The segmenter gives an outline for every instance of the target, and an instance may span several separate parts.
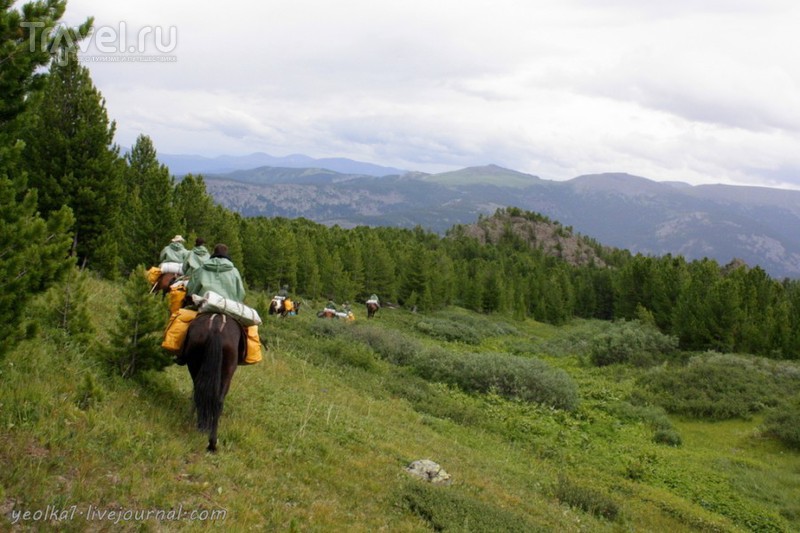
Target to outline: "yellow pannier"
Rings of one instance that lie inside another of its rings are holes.
[[[244,363],[249,365],[257,363],[262,360],[262,347],[259,336],[258,330],[258,326],[254,325],[246,328],[247,332],[247,348]]]
[[[181,284],[172,285],[168,296],[169,310],[171,315],[177,313],[180,308],[183,301],[186,295],[186,289],[185,285]]]
[[[162,272],[159,267],[151,267],[146,273],[148,281],[151,285],[155,284],[158,280]]]
[[[164,334],[164,339],[161,346],[166,350],[175,353],[179,353],[186,336],[190,323],[197,315],[197,311],[183,308],[172,314]]]

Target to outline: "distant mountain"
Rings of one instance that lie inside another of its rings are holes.
[[[500,167],[496,165],[488,165],[477,167],[471,167],[455,171],[428,175],[420,179],[424,181],[450,186],[475,185],[493,185],[503,187],[526,187],[542,181],[539,177]]]
[[[378,165],[344,158],[326,158],[316,159],[300,154],[278,157],[263,153],[253,153],[248,155],[207,157],[198,155],[159,154],[160,162],[168,166],[173,175],[182,176],[189,173],[198,174],[217,174],[226,173],[238,170],[246,170],[264,166],[294,168],[319,168],[347,174],[355,174],[379,177],[383,176],[405,174],[406,170]]]
[[[245,215],[304,217],[324,224],[351,227],[358,225],[408,227],[420,226],[442,234],[456,224],[473,224],[481,214],[492,214],[499,208],[512,206],[544,215],[606,245],[651,255],[680,254],[688,259],[713,258],[723,265],[737,257],[751,266],[759,265],[774,277],[800,277],[800,237],[795,230],[800,226],[800,191],[717,185],[692,186],[681,182],[659,182],[623,173],[584,175],[561,183],[491,165],[438,174],[406,173],[378,178],[358,173],[344,173],[318,168],[294,169],[265,167],[206,177],[209,192],[222,204]]]

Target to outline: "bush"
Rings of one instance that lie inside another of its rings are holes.
[[[608,331],[595,337],[590,343],[589,354],[591,362],[599,367],[619,363],[628,363],[639,367],[650,366],[664,360],[669,355],[675,352],[678,346],[678,338],[660,333],[655,327],[643,324],[638,321],[623,321],[614,323]]]
[[[471,328],[465,323],[432,318],[427,319],[417,323],[415,326],[418,330],[427,335],[434,338],[451,342],[463,342],[467,344],[475,345],[480,343],[481,337]]]
[[[611,520],[615,520],[619,514],[619,508],[617,503],[605,494],[595,489],[576,484],[563,477],[561,477],[555,490],[555,496],[562,502],[590,513],[596,516]]]
[[[364,343],[377,353],[381,358],[391,363],[399,365],[407,365],[423,348],[419,342],[408,336],[398,332],[390,330],[385,330],[369,326],[359,326],[351,329],[350,334],[353,339]]]
[[[770,368],[758,362],[756,358],[740,356],[715,354],[693,357],[686,366],[677,368],[665,366],[654,369],[637,380],[641,388],[636,395],[645,401],[663,406],[668,412],[703,418],[718,420],[749,416],[777,403],[786,392],[787,387],[796,385],[783,379],[783,383],[779,382],[778,377]]]
[[[76,405],[82,410],[87,410],[94,407],[103,401],[105,394],[104,390],[97,382],[92,374],[87,372],[84,376],[83,380],[77,390]]]
[[[525,533],[543,530],[520,515],[460,493],[451,487],[438,487],[416,482],[406,484],[402,489],[400,498],[402,507],[415,514],[427,522],[433,531],[496,531]]]
[[[519,335],[519,331],[513,326],[505,322],[496,320],[486,316],[452,310],[439,312],[435,314],[435,318],[458,323],[470,329],[482,338],[491,336],[508,335]]]
[[[345,332],[345,325],[341,320],[327,319],[320,319],[311,323],[309,330],[312,336],[320,338],[331,338],[339,336]]]
[[[546,404],[561,409],[572,410],[576,408],[578,403],[577,386],[569,375],[561,369],[553,369],[541,360],[493,353],[474,353],[456,354],[440,349],[432,349],[418,355],[411,361],[411,365],[416,373],[426,379],[455,385],[469,392],[484,392],[495,391],[501,396]]]
[[[653,441],[660,444],[665,444],[670,446],[677,447],[681,446],[682,442],[680,435],[676,430],[672,429],[658,429],[654,434]]]
[[[595,338],[607,332],[612,326],[611,322],[598,320],[577,320],[568,327],[562,328],[556,331],[556,336],[548,340],[539,343],[537,350],[541,353],[545,353],[551,356],[560,357],[573,356],[577,354],[587,354]]]
[[[373,353],[371,349],[363,344],[348,342],[342,339],[334,339],[323,344],[320,351],[324,355],[336,362],[359,368],[366,370],[372,370],[376,368],[376,361]]]
[[[636,405],[626,402],[615,402],[608,405],[608,412],[623,420],[630,421],[643,421],[655,430],[670,430],[674,428],[665,411],[662,407],[651,405]]]
[[[796,449],[800,449],[800,396],[796,396],[790,401],[781,405],[768,414],[765,420],[765,433],[780,440],[789,446]]]
[[[448,419],[463,425],[472,425],[476,424],[485,417],[483,406],[477,399],[469,397],[466,393],[456,388],[443,384],[429,382],[418,376],[412,375],[401,369],[397,369],[385,382],[388,390],[393,394],[408,400],[416,411],[440,418]]]

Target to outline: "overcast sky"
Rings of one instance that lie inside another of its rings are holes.
[[[490,0],[336,0],[191,2],[185,0],[121,2],[69,0],[66,21],[73,25],[94,15],[96,31],[82,54],[117,126],[117,143],[127,148],[142,132],[152,138],[159,153],[212,155],[263,152],[278,156],[301,153],[316,157],[343,157],[409,169],[433,172],[492,163],[557,181],[597,172],[626,172],[654,179],[706,183],[756,184],[800,188],[800,3],[792,0]],[[152,61],[117,61],[143,55]]]

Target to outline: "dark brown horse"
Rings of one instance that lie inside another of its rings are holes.
[[[367,302],[366,305],[367,314],[367,318],[373,318],[377,312],[380,308],[380,304],[373,302]]]
[[[231,383],[232,378],[237,366],[244,339],[241,327],[237,321],[223,314],[201,313],[190,324],[180,357],[187,365],[193,381],[194,389],[193,396],[197,414],[197,426],[199,430],[209,432],[209,442],[207,450],[213,452],[217,450],[217,432],[219,419],[223,409],[223,404]]]
[[[335,310],[328,308],[326,308],[321,311],[317,313],[317,317],[322,318],[338,319],[339,318]]]
[[[162,294],[162,298],[167,295],[170,291],[170,287],[177,279],[179,275],[175,273],[162,273],[157,280],[151,289],[150,293],[161,292]]]

